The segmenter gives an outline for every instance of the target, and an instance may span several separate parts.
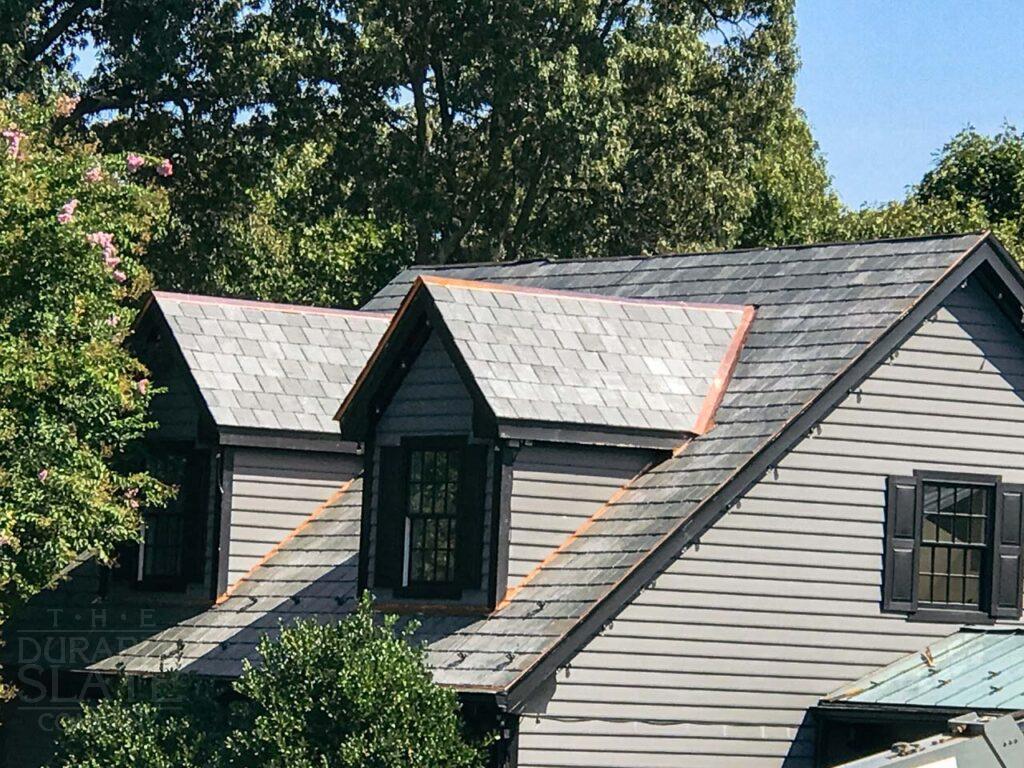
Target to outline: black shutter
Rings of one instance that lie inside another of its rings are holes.
[[[379,474],[377,472],[378,493],[374,580],[374,587],[394,588],[401,586],[402,580],[404,527],[405,515],[405,494],[407,483],[404,451],[399,447],[381,447],[380,452]]]
[[[195,450],[189,453],[185,467],[185,477],[182,478],[180,492],[184,496],[181,500],[183,541],[182,564],[182,575],[185,582],[199,582],[203,581],[206,561],[207,526],[212,508],[210,491],[211,487],[210,482],[213,466],[210,451]]]
[[[917,562],[919,554],[918,542],[920,495],[918,479],[911,477],[889,477],[887,484],[886,530],[884,556],[883,605],[884,610],[899,612],[913,612],[917,606]]]
[[[1019,618],[1021,614],[1022,584],[1021,558],[1022,552],[1022,525],[1024,521],[1024,486],[1011,484],[998,484],[995,514],[992,554],[993,563],[991,615],[997,618]]]
[[[468,445],[464,448],[459,487],[456,561],[458,583],[464,589],[479,589],[481,585],[482,565],[484,504],[489,450],[487,445]]]

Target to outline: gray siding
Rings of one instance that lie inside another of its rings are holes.
[[[344,454],[258,449],[234,449],[230,507],[230,534],[228,565],[228,584],[234,583],[343,484],[362,470],[362,457]]]
[[[417,435],[468,434],[471,428],[472,416],[472,400],[455,367],[436,333],[432,333],[409,370],[379,423],[377,433],[378,443],[383,445],[394,444],[404,435]]]
[[[559,671],[553,693],[538,697],[521,723],[519,765],[525,768],[564,766],[698,766],[811,767],[814,733],[805,712],[829,691],[957,629],[956,625],[915,623],[879,612],[885,478],[919,469],[989,471],[1014,482],[1023,482],[1024,360],[1019,334],[981,291],[970,283],[903,345],[898,355],[880,368],[691,549],[682,555],[575,658],[569,670]]]
[[[523,447],[516,455],[512,470],[511,508],[508,579],[508,587],[512,588],[606,502],[612,494],[640,471],[652,459],[652,452],[623,449],[587,448],[551,445]]]

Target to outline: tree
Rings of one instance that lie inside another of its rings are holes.
[[[410,642],[413,626],[399,631],[395,615],[376,623],[368,594],[350,617],[335,626],[306,621],[282,632],[279,642],[264,638],[260,646],[261,665],[248,666],[234,687],[246,699],[240,716],[245,725],[235,729],[227,741],[229,764],[240,766],[261,765],[282,768],[361,768],[368,766],[395,768],[471,767],[483,764],[480,750],[465,738],[455,692],[435,684],[425,663],[423,648]]]
[[[875,208],[842,211],[823,231],[828,239],[855,240],[882,237],[914,236],[991,229],[1015,258],[1024,259],[1024,135],[1008,126],[996,136],[988,137],[969,129],[958,134],[937,153],[934,168],[926,173],[919,184],[913,186],[905,199]]]
[[[65,138],[53,126],[54,110],[70,109],[67,98],[46,105],[27,98],[0,102],[0,448],[0,625],[12,605],[51,585],[79,553],[92,552],[102,560],[109,560],[118,544],[138,536],[140,504],[161,504],[169,490],[146,474],[121,470],[117,463],[131,443],[150,426],[145,413],[152,394],[145,369],[123,346],[135,312],[133,301],[148,288],[149,278],[138,259],[154,225],[166,207],[156,183],[155,161],[138,156],[105,156],[89,145]]]
[[[754,202],[744,219],[735,245],[749,247],[794,244],[821,241],[835,225],[843,208],[832,186],[826,165],[802,112],[794,109],[783,115],[769,126],[764,146],[753,167],[751,181],[754,191]]]
[[[367,594],[352,615],[336,625],[304,620],[281,630],[278,639],[262,638],[259,647],[260,664],[248,665],[232,686],[237,701],[227,708],[211,682],[185,676],[170,678],[154,701],[133,700],[123,692],[99,705],[85,706],[81,718],[67,722],[60,739],[58,764],[70,768],[163,768],[173,766],[300,768],[467,768],[484,765],[483,747],[488,740],[474,741],[466,736],[455,691],[435,685],[425,664],[423,647],[410,642],[414,626],[399,629],[395,615],[376,620]]]
[[[755,197],[751,168],[762,153],[766,129],[791,109],[794,67],[792,0],[599,0],[481,3],[440,0],[259,0],[182,3],[177,0],[120,0],[108,3],[56,0],[10,32],[22,51],[47,51],[12,68],[4,86],[18,89],[34,82],[29,73],[67,65],[65,51],[88,34],[98,47],[100,66],[87,80],[73,118],[86,120],[109,148],[176,146],[177,183],[171,192],[171,226],[153,271],[163,287],[212,289],[228,274],[232,291],[277,297],[281,278],[245,283],[263,267],[259,241],[236,236],[253,209],[264,209],[283,258],[304,258],[304,233],[329,231],[343,242],[333,272],[362,281],[367,270],[349,259],[369,239],[392,272],[408,253],[421,262],[545,255],[595,256],[734,243]],[[283,164],[311,148],[317,155],[315,171],[304,176],[303,191],[265,197],[276,186]]]
[[[56,764],[76,768],[215,768],[221,764],[220,740],[225,718],[217,690],[211,682],[169,677],[156,679],[148,699],[133,695],[130,680],[120,681],[111,697],[83,707],[80,717],[63,720],[59,738]]]

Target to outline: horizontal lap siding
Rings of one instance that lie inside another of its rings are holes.
[[[527,574],[604,504],[614,492],[639,472],[650,460],[651,454],[645,451],[551,446],[529,446],[521,449],[516,456],[512,472],[512,480],[508,584],[512,587]]]
[[[1018,333],[979,289],[969,284],[903,345],[897,357],[881,367],[701,539],[671,566],[574,659],[570,669],[559,671],[554,693],[531,704],[537,713],[522,717],[519,764],[522,768],[700,766],[753,766],[799,768],[813,765],[813,728],[804,722],[809,708],[830,691],[958,629],[957,625],[911,623],[879,612],[886,476],[921,469],[998,473],[1011,482],[1024,482],[1024,358]]]
[[[234,453],[230,503],[231,511],[228,582],[232,583],[243,575],[291,531],[300,524],[345,482],[360,473],[362,465],[361,458],[353,455],[299,451],[252,449],[236,449]]]

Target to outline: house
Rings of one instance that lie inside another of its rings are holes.
[[[436,681],[459,690],[474,721],[499,731],[494,766],[812,766],[856,756],[819,741],[859,733],[847,749],[867,754],[894,741],[880,701],[838,707],[835,691],[964,630],[1015,630],[1020,621],[1024,387],[1021,329],[1024,276],[994,238],[984,233],[899,240],[587,261],[542,261],[406,270],[379,293],[363,311],[387,313],[376,346],[335,404],[341,443],[356,445],[364,465],[217,596],[215,604],[83,667],[95,674],[151,674],[170,668],[220,678],[235,677],[261,637],[296,617],[343,618],[362,589],[372,590],[381,609],[417,618]],[[908,732],[935,718],[927,709],[904,721]]]
[[[179,487],[177,499],[165,508],[145,513],[144,541],[121,552],[116,569],[101,568],[86,554],[70,568],[67,581],[29,602],[4,626],[3,671],[20,687],[20,700],[0,717],[5,765],[33,765],[29,756],[41,748],[40,761],[48,751],[49,739],[40,739],[39,729],[52,732],[55,718],[75,708],[77,699],[100,693],[97,677],[80,673],[87,665],[209,608],[230,583],[243,574],[343,482],[359,474],[363,464],[354,444],[340,441],[332,415],[387,327],[388,315],[155,292],[139,315],[131,342],[152,373],[154,385],[166,391],[153,397],[152,414],[159,427],[147,435],[145,462],[158,477]]]

